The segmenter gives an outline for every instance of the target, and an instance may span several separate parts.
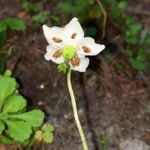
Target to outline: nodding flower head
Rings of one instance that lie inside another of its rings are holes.
[[[46,39],[49,44],[46,49],[45,59],[48,60],[50,60],[58,64],[59,64],[59,69],[61,72],[61,66],[66,66],[72,69],[73,70],[81,72],[85,72],[89,64],[89,58],[84,57],[87,56],[93,56],[98,54],[106,47],[102,44],[97,44],[93,38],[89,37],[84,37],[84,32],[77,18],[73,18],[68,24],[63,27],[59,27],[55,26],[53,27],[49,27],[45,25],[43,25],[43,29],[44,33]],[[64,68],[63,70],[62,68],[63,72],[65,72]]]

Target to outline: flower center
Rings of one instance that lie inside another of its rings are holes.
[[[65,45],[63,49],[62,54],[64,57],[64,58],[69,59],[71,59],[75,56],[76,52],[76,48],[74,46],[70,45]]]

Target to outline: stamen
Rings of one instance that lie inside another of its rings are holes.
[[[77,33],[74,32],[71,36],[72,40],[73,39],[76,37]]]
[[[91,51],[91,49],[85,46],[82,46],[83,51],[86,53],[90,53]]]
[[[58,50],[51,56],[56,59],[62,56],[62,51],[60,50]]]
[[[56,43],[61,43],[62,41],[62,39],[55,37],[53,37],[52,40]]]
[[[75,57],[71,59],[70,62],[73,67],[79,66],[80,64],[80,59],[77,57]]]

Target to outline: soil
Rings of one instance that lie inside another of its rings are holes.
[[[91,64],[86,73],[72,72],[72,81],[77,101],[80,118],[88,139],[89,147],[90,150],[97,150],[104,145],[106,150],[131,150],[129,149],[123,149],[121,143],[127,139],[137,139],[143,142],[148,148],[150,150],[150,86],[150,77],[142,72],[137,73],[132,70],[128,63],[124,69],[125,70],[118,71],[114,66],[115,63],[121,56],[114,58],[114,63],[109,63],[103,54],[92,58],[91,59]],[[41,26],[32,23],[26,18],[28,22],[27,30],[22,32],[12,31],[8,31],[7,35],[8,39],[5,48],[9,49],[9,53],[4,54],[8,61],[7,67],[12,70],[20,85],[20,91],[28,100],[29,108],[41,108],[46,114],[46,121],[52,123],[55,128],[55,138],[53,143],[49,145],[44,145],[46,150],[82,150],[81,144],[76,126],[73,117],[71,104],[66,85],[66,75],[57,72],[56,65],[51,62],[47,62],[43,57],[45,50],[47,44],[43,35]],[[18,0],[0,0],[0,7],[4,8],[0,10],[0,18],[11,16],[16,16],[22,12],[22,2]],[[129,12],[136,2],[140,5],[135,5],[140,12],[149,11],[149,0],[140,1],[136,0],[129,3]],[[150,22],[148,22],[148,16],[138,15],[136,11],[135,13],[144,24],[147,29],[149,29]],[[112,49],[110,45],[112,38],[108,37],[108,42],[104,41],[108,47]],[[51,1],[48,8],[55,7],[56,3],[57,2]],[[41,150],[41,144],[38,144],[32,149]],[[45,0],[41,2],[45,4],[49,2]],[[41,85],[45,87],[41,89]],[[147,16],[147,21],[144,20]],[[143,148],[141,150],[146,150]],[[139,149],[131,149],[135,150]]]

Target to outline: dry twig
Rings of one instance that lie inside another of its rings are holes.
[[[107,14],[104,7],[103,6],[103,5],[100,0],[96,0],[102,12],[104,17],[103,22],[103,27],[102,38],[104,38],[105,37],[106,29],[107,15]]]

